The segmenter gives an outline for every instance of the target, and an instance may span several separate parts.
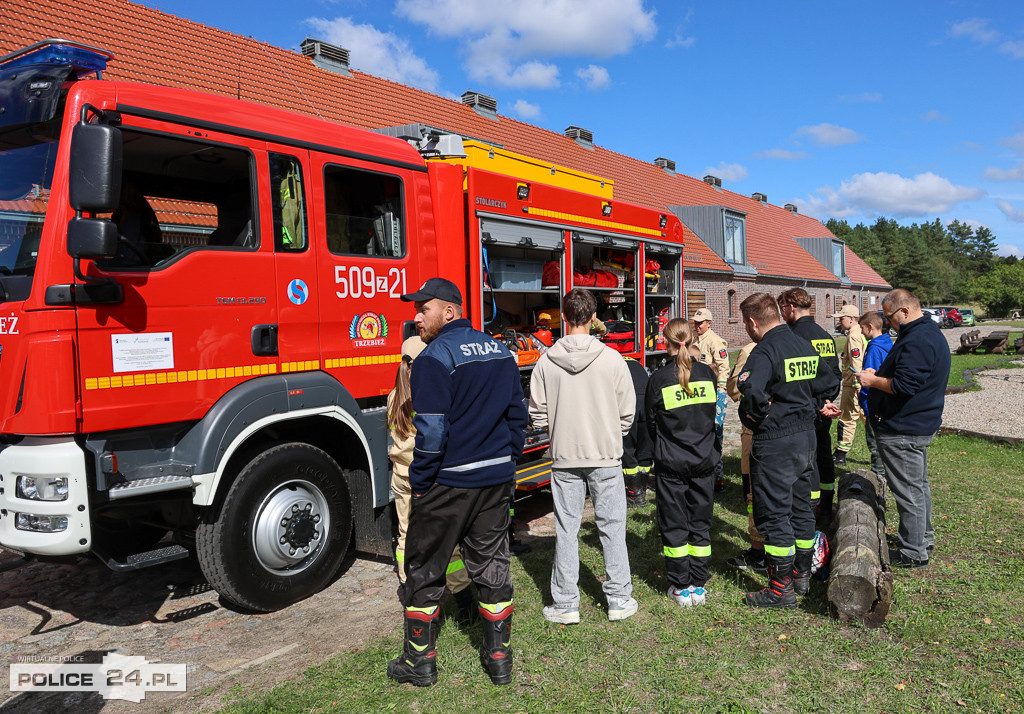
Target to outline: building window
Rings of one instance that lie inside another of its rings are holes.
[[[731,289],[728,293],[728,317],[731,319],[735,319],[735,301],[736,291]]]
[[[846,276],[845,265],[845,244],[837,241],[832,243],[833,265],[833,272],[837,277],[842,278]]]
[[[744,264],[746,263],[745,248],[745,221],[743,217],[728,213],[724,214],[724,250],[723,257],[726,262]]]

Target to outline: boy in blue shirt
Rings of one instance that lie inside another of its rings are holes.
[[[863,369],[871,368],[877,370],[888,355],[893,346],[893,341],[885,327],[882,317],[876,311],[871,311],[862,316],[859,321],[864,337],[869,341],[865,351]],[[871,421],[868,417],[868,408],[867,404],[869,388],[862,386],[858,394],[858,400],[865,417],[865,436],[871,457],[871,469],[882,478],[886,475],[884,466],[880,458],[876,444],[874,430]]]

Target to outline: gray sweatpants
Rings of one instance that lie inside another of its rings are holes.
[[[606,577],[603,587],[606,598],[627,599],[632,595],[631,576],[625,537],[627,513],[624,482],[621,466],[610,467],[557,469],[552,471],[551,483],[556,525],[556,542],[551,584],[553,603],[560,607],[578,607],[580,599],[578,584],[579,574],[579,551],[578,536],[588,487],[595,510],[595,519],[604,556]]]

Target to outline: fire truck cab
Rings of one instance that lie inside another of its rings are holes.
[[[644,362],[664,357],[656,318],[679,314],[682,279],[682,228],[675,216],[614,201],[610,192],[572,190],[518,167],[474,165],[472,147],[438,152],[435,135],[397,138],[226,98],[164,87],[101,80],[110,53],[65,41],[45,41],[0,59],[0,506],[0,546],[32,559],[60,558],[93,552],[114,569],[138,568],[196,554],[207,579],[226,599],[259,612],[277,609],[317,592],[332,579],[349,549],[392,556],[386,397],[393,385],[405,323],[414,311],[398,298],[438,274],[461,285],[469,319],[515,348],[527,384],[530,364],[561,327],[558,309],[563,292],[600,270],[611,283],[595,286],[608,319],[637,326],[621,351]],[[547,483],[546,434],[532,431],[520,469],[521,489]],[[588,189],[591,178],[576,176],[574,188]]]

